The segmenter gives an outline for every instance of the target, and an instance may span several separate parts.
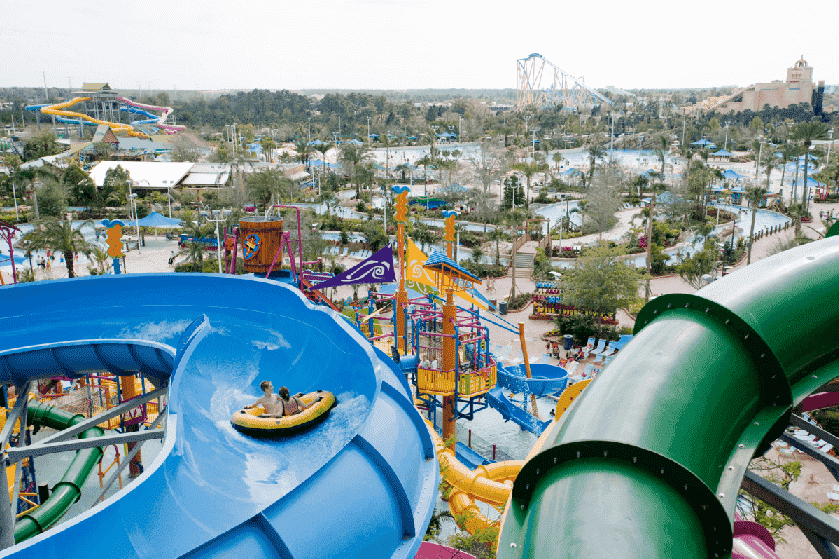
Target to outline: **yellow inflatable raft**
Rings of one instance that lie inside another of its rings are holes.
[[[335,396],[330,392],[321,390],[303,395],[300,399],[306,404],[315,403],[302,412],[291,416],[277,417],[259,417],[266,411],[261,407],[243,409],[235,413],[230,420],[236,430],[248,435],[262,437],[279,437],[292,435],[313,427],[326,419],[332,409],[337,403]]]

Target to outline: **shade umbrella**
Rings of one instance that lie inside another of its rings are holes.
[[[175,218],[168,218],[157,212],[151,212],[150,214],[140,220],[136,221],[134,225],[145,227],[155,227],[155,238],[157,235],[157,228],[180,228],[181,226],[182,220]]]

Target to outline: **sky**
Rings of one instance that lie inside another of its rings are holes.
[[[47,86],[79,88],[83,82],[108,82],[114,89],[322,89],[517,88],[517,61],[536,52],[568,74],[583,79],[589,87],[653,88],[700,88],[749,85],[758,81],[785,80],[786,69],[802,56],[814,69],[814,81],[839,84],[835,6],[826,0],[799,0],[780,10],[772,3],[732,0],[727,3],[654,1],[546,2],[478,2],[470,0],[365,0],[335,1],[249,0],[244,1],[190,0],[129,2],[30,0],[2,0],[0,86]],[[548,71],[537,85],[548,87]]]

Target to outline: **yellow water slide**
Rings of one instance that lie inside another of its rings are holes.
[[[451,513],[455,516],[465,514],[467,519],[461,528],[473,534],[480,529],[484,529],[495,523],[484,515],[474,501],[478,500],[494,506],[500,512],[508,499],[515,479],[524,463],[518,460],[493,463],[471,470],[457,459],[454,451],[447,447],[432,425],[426,419],[426,424],[434,442],[443,479],[452,486],[452,491],[447,495]]]
[[[90,100],[90,97],[75,97],[67,101],[42,108],[41,113],[69,118],[81,119],[98,124],[104,124],[109,126],[116,131],[124,132],[131,136],[149,138],[147,134],[136,130],[130,125],[99,120],[81,113],[63,110],[80,102]]]
[[[526,460],[512,460],[479,466],[472,471],[457,459],[454,451],[447,446],[427,419],[426,424],[434,443],[443,479],[453,488],[447,496],[450,510],[454,516],[466,515],[466,519],[461,528],[472,534],[498,523],[486,517],[475,503],[476,500],[489,504],[501,512],[508,501],[513,484],[523,464],[541,451],[543,445],[548,438],[562,424],[557,422],[592,379],[569,386],[561,395],[557,402],[555,413],[555,420],[542,434],[531,449]]]

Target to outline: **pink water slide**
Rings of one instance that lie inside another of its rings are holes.
[[[126,103],[127,105],[146,110],[162,111],[162,115],[159,121],[154,124],[169,134],[174,134],[186,128],[185,126],[168,124],[165,122],[168,116],[173,112],[173,108],[149,105],[136,102],[120,96],[118,99]]]

